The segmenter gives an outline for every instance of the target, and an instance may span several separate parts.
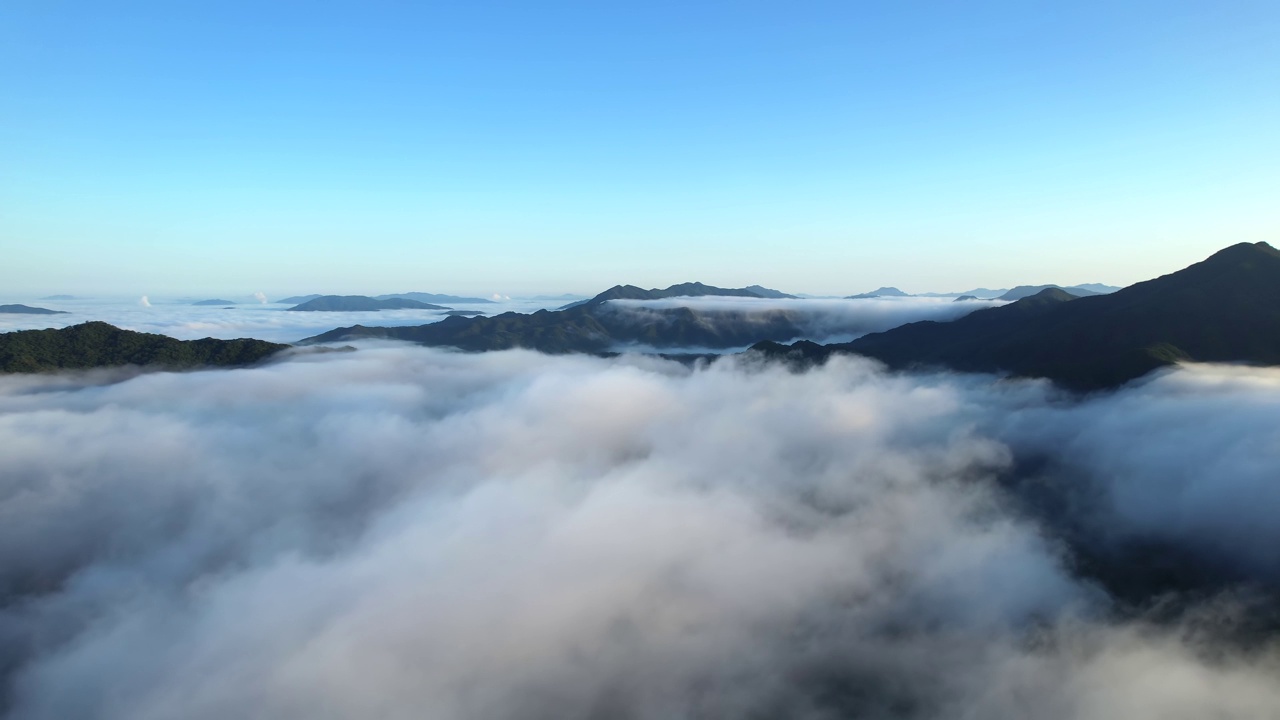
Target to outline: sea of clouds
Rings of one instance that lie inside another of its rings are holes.
[[[0,314],[0,332],[65,327],[91,321],[103,321],[124,329],[166,335],[184,340],[206,338],[231,339],[249,337],[273,342],[290,343],[337,328],[361,324],[367,326],[410,326],[437,322],[448,316],[441,311],[403,309],[368,312],[296,312],[287,310],[294,305],[277,303],[261,303],[251,298],[230,306],[194,306],[192,298],[148,298],[88,298],[72,300],[45,300],[25,298],[13,300],[27,305],[62,311],[68,314],[48,315]],[[554,306],[559,301],[515,300],[508,299],[500,302],[450,305],[451,309],[476,310],[489,314],[511,311],[526,313]]]
[[[248,301],[227,307],[193,306],[191,299],[148,298],[116,298],[65,300],[18,299],[14,301],[69,313],[57,315],[0,314],[0,332],[65,327],[97,319],[125,329],[162,334],[181,339],[250,337],[275,342],[294,342],[337,328],[355,326],[413,326],[437,322],[447,317],[443,312],[424,310],[388,310],[373,312],[289,312],[289,305]],[[953,302],[950,298],[804,299],[769,300],[754,298],[702,297],[644,301],[609,301],[605,309],[627,313],[640,323],[662,321],[654,311],[686,306],[696,311],[710,323],[745,323],[774,321],[784,314],[804,333],[803,338],[823,342],[840,342],[919,320],[949,321],[975,310],[1004,303],[996,301]],[[506,299],[495,303],[450,305],[453,309],[481,311],[490,316],[504,312],[530,313],[563,305],[563,298],[536,300]]]
[[[984,300],[957,302],[952,298],[898,297],[856,299],[825,298],[773,299],[708,296],[671,298],[656,300],[609,300],[597,312],[618,313],[637,326],[668,322],[671,309],[686,308],[694,312],[702,322],[711,327],[746,329],[753,327],[774,327],[784,324],[794,327],[799,334],[794,339],[805,339],[821,343],[846,342],[870,333],[881,332],[909,323],[921,321],[952,321],[976,310],[1008,304],[1002,301]],[[670,348],[643,348],[625,345],[618,350],[664,351]],[[758,340],[769,333],[740,333]],[[715,351],[715,348],[682,348],[688,351]],[[745,346],[728,349],[742,350]]]
[[[362,344],[355,353],[297,356],[253,369],[175,373],[102,372],[0,378],[0,707],[14,720],[208,718],[636,718],[1272,718],[1280,714],[1280,647],[1256,610],[1279,584],[1280,370],[1195,366],[1161,374],[1118,392],[1078,398],[1038,381],[999,381],[988,376],[889,374],[870,361],[845,357],[803,374],[741,356],[692,367],[641,356],[606,359],[515,351],[471,355],[393,344]],[[1137,585],[1106,563],[1140,550],[1202,582],[1184,593],[1133,565]]]

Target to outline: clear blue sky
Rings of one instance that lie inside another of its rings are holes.
[[[1256,2],[702,2],[76,2],[8,0],[0,4],[0,295],[62,292],[183,293],[444,291],[479,292],[595,291],[620,281],[653,286],[694,279],[724,285],[761,283],[794,291],[848,293],[891,283],[915,292],[1043,282],[1131,282],[1179,268],[1235,241],[1280,241],[1280,2]]]

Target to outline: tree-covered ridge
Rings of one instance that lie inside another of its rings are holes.
[[[575,303],[556,311],[542,310],[529,314],[509,312],[489,317],[448,317],[442,321],[419,326],[391,327],[356,326],[340,328],[300,341],[305,344],[372,338],[399,339],[429,346],[454,347],[472,352],[526,348],[553,354],[572,353],[605,353],[620,344],[636,344],[662,348],[722,348],[745,347],[762,339],[789,340],[804,334],[797,313],[783,309],[720,311],[713,323],[689,307],[651,308],[629,311],[608,304],[612,300],[645,300],[690,296],[762,297],[757,294],[690,283],[654,292],[630,286],[616,286],[587,301]]]
[[[45,308],[29,306],[21,304],[6,304],[0,306],[0,313],[9,314],[68,314],[63,311],[52,310]]]
[[[211,338],[183,341],[161,335],[124,330],[103,322],[94,321],[61,329],[27,330],[0,334],[0,373],[40,372],[64,369],[84,369],[132,365],[176,369],[243,366],[257,363],[289,346],[253,339],[220,340]]]
[[[962,371],[1006,373],[1019,376],[1049,378],[1067,387],[1084,390],[1115,387],[1161,367],[1182,361],[1280,364],[1280,251],[1262,242],[1237,244],[1183,270],[1131,286],[1111,294],[1078,298],[1054,287],[1002,307],[980,310],[952,322],[918,322],[835,345],[761,343],[756,349],[768,355],[819,362],[834,352],[854,353],[879,359],[892,367],[939,366]]]

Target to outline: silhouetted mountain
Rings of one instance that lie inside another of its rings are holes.
[[[1096,294],[1110,294],[1123,288],[1099,283],[1084,283],[1066,288],[1070,293],[1079,294],[1074,291],[1081,290],[1086,290]]]
[[[0,372],[39,372],[63,369],[82,369],[131,365],[158,367],[168,369],[185,369],[208,366],[241,366],[256,363],[289,346],[253,339],[217,340],[212,338],[190,341],[181,341],[167,336],[122,330],[103,322],[89,322],[62,329],[28,330],[0,334]]]
[[[923,293],[919,293],[915,296],[922,297],[952,297],[971,296],[978,299],[995,299],[1007,292],[1007,289],[974,288],[974,289],[961,292],[955,292],[937,293],[933,292]]]
[[[373,311],[396,309],[447,310],[449,308],[408,299],[396,298],[381,300],[365,296],[321,296],[288,309],[292,311],[338,311],[342,312]]]
[[[615,286],[589,299],[562,306],[559,310],[567,310],[575,307],[589,305],[598,305],[610,300],[622,299],[633,300],[654,300],[678,297],[703,297],[707,296],[764,298],[775,299],[796,299],[795,295],[790,295],[756,285],[745,288],[722,288],[697,282],[689,282],[670,286],[664,289],[645,289],[630,285],[621,285]]]
[[[769,299],[794,299],[798,296],[788,294],[758,285],[749,285],[743,289],[753,294],[758,297]]]
[[[292,296],[274,302],[281,304],[301,304],[324,296],[320,294],[310,294],[308,295]]]
[[[59,314],[67,314],[66,312],[37,307],[28,306],[20,304],[9,304],[5,305],[0,305],[0,313],[9,314],[36,314],[40,315]]]
[[[1037,286],[1018,286],[1009,290],[996,299],[1010,301],[1015,301],[1035,295],[1047,289],[1056,289],[1063,290],[1076,297],[1082,297],[1100,294],[1096,292],[1079,287],[1064,287],[1056,285],[1041,285]]]
[[[482,298],[466,297],[418,292],[407,292],[409,293],[391,294],[376,296],[377,300],[405,299],[428,303],[480,304],[492,304],[493,300]]]
[[[969,295],[963,295],[955,298],[952,302],[969,301],[978,300],[977,296]]]
[[[195,306],[217,306],[236,305],[235,301],[216,299],[209,299],[191,303]]]
[[[444,313],[447,316],[458,316],[469,317],[485,315],[484,311],[470,310],[450,310]]]
[[[867,299],[883,297],[909,297],[910,295],[894,287],[881,287],[874,291],[846,297],[845,299]]]
[[[522,347],[553,353],[605,353],[621,344],[637,344],[661,348],[742,348],[762,339],[791,340],[803,334],[797,313],[780,309],[754,310],[716,310],[713,323],[708,316],[688,307],[660,308],[617,306],[610,300],[651,300],[690,296],[761,297],[750,289],[723,289],[696,283],[687,283],[663,289],[646,290],[635,286],[616,286],[586,301],[554,311],[543,310],[530,314],[510,312],[490,317],[449,317],[441,322],[414,327],[375,327],[357,326],[338,329],[301,341],[305,343],[329,342],[362,338],[394,338],[432,346],[450,346],[473,351],[498,350]]]
[[[1117,291],[1119,287],[1096,283],[1087,283],[1074,286],[1043,285],[1033,286],[1020,286],[1010,289],[976,288],[968,291],[947,293],[917,293],[917,297],[953,297],[972,296],[978,299],[988,299],[1015,300],[1032,295],[1051,287],[1060,288],[1080,297],[1096,294],[1105,294]]]
[[[1071,389],[1088,390],[1117,386],[1157,368],[1181,361],[1280,364],[1280,252],[1265,243],[1233,245],[1186,269],[1107,294],[1078,298],[1056,287],[1004,306],[980,310],[950,323],[920,322],[834,345],[760,343],[754,348],[764,354],[800,362],[820,362],[835,351],[875,357],[892,367],[941,366],[963,371],[990,372],[1049,378]]]

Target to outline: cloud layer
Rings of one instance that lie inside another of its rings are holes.
[[[442,312],[418,310],[395,310],[372,312],[288,312],[290,305],[263,303],[251,298],[231,307],[192,306],[192,298],[166,300],[151,298],[146,304],[134,299],[27,300],[28,304],[64,311],[66,315],[19,315],[0,314],[0,332],[31,329],[58,328],[95,320],[104,321],[124,329],[161,334],[185,340],[212,337],[223,339],[249,337],[275,342],[294,342],[335,328],[360,324],[368,326],[407,326],[437,322],[446,317]],[[557,302],[514,301],[506,304],[456,305],[451,307],[476,310],[490,314],[508,311],[531,312],[553,305]]]
[[[437,322],[447,317],[443,312],[416,310],[393,310],[374,312],[288,312],[286,305],[259,302],[262,298],[250,299],[230,307],[193,306],[190,298],[145,301],[115,299],[23,300],[29,304],[64,311],[61,315],[0,315],[0,331],[64,327],[99,319],[125,329],[162,334],[184,340],[211,337],[223,339],[250,337],[275,342],[293,342],[337,328],[361,324],[367,326],[411,326]],[[629,314],[639,323],[661,322],[660,314],[649,311],[689,306],[712,323],[732,323],[745,327],[785,318],[809,339],[820,341],[843,341],[918,320],[949,320],[995,303],[984,301],[956,303],[949,298],[890,298],[862,300],[816,299],[770,300],[751,298],[675,298],[662,301],[612,301],[604,307]],[[494,304],[456,304],[451,307],[493,315],[510,311],[528,313],[561,305],[565,299],[519,300],[506,299]]]
[[[690,308],[710,323],[764,324],[786,319],[802,333],[801,338],[819,342],[845,342],[869,333],[882,332],[908,323],[926,320],[947,321],[956,319],[979,309],[1007,304],[1003,302],[984,300],[957,302],[952,298],[893,297],[858,299],[771,299],[710,297],[682,297],[657,300],[611,300],[603,308],[632,315],[637,323],[661,322],[661,311],[676,308]]]
[[[832,717],[1135,718],[1268,717],[1280,712],[1277,646],[1263,634],[1241,644],[1233,634],[1253,608],[1236,579],[1263,593],[1276,584],[1273,469],[1280,465],[1280,373],[1205,367],[1181,369],[1112,395],[1075,401],[1038,382],[996,382],[984,376],[886,375],[871,363],[845,357],[802,375],[736,358],[693,369],[649,358],[592,359],[511,352],[466,355],[405,346],[367,345],[357,353],[301,357],[249,371],[0,377],[0,663],[8,718],[677,718]],[[1121,555],[1135,542],[1157,542],[1190,567],[1229,562],[1235,575],[1168,614],[1157,597],[1139,609],[1079,562],[1082,553]]]

